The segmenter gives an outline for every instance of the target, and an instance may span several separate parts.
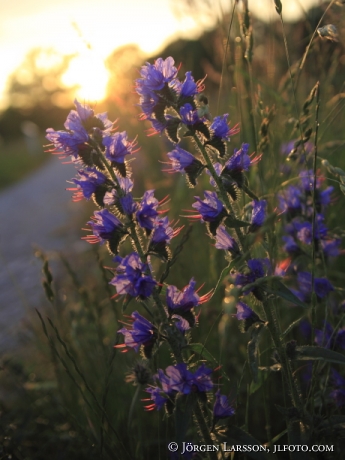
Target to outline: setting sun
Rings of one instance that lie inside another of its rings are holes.
[[[90,102],[101,101],[106,97],[106,88],[108,81],[109,75],[103,60],[94,53],[90,51],[79,55],[73,59],[67,71],[62,78],[62,82],[69,87],[76,85],[78,86],[75,96],[77,99]]]

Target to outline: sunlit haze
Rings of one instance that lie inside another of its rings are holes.
[[[194,37],[200,32],[200,24],[195,13],[195,18],[185,14],[176,14],[176,2],[173,10],[171,0],[45,0],[16,0],[12,2],[0,0],[0,47],[1,63],[0,86],[0,108],[6,107],[6,100],[3,95],[8,77],[23,61],[26,54],[33,48],[53,48],[64,54],[77,53],[62,81],[68,86],[78,84],[79,88],[74,96],[90,101],[102,100],[105,96],[108,75],[104,62],[114,49],[122,45],[133,43],[138,45],[147,54],[154,53],[175,36]],[[274,13],[273,0],[256,0],[249,4],[249,8],[262,19],[269,20]],[[285,20],[296,19],[301,13],[301,2],[306,9],[318,0],[304,0],[300,2],[291,0],[287,2],[283,1]],[[232,2],[221,0],[224,8]]]

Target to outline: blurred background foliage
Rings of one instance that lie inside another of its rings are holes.
[[[345,24],[341,7],[337,1],[327,13],[322,24],[335,24],[339,34],[339,41],[326,40],[316,36],[312,43],[303,70],[298,69],[307,45],[328,3],[306,12],[306,18],[296,23],[284,24],[296,92],[296,103],[293,97],[280,22],[262,23],[252,16],[245,30],[243,14],[224,15],[213,30],[205,30],[197,40],[176,40],[155,56],[146,57],[134,44],[115,50],[106,63],[110,75],[106,99],[95,107],[96,112],[107,111],[111,120],[118,118],[119,130],[127,130],[131,138],[137,137],[141,149],[132,165],[137,197],[147,189],[156,188],[158,199],[170,194],[169,216],[188,226],[180,210],[190,209],[194,195],[201,195],[208,186],[208,177],[203,177],[194,190],[188,188],[183,177],[162,172],[171,144],[162,136],[147,137],[145,131],[151,127],[139,119],[134,83],[141,65],[158,57],[173,56],[178,66],[181,62],[180,76],[190,69],[196,80],[208,77],[205,81],[210,113],[214,116],[227,112],[233,125],[240,122],[241,132],[230,141],[229,149],[238,148],[242,142],[250,142],[251,150],[264,153],[261,163],[250,178],[251,189],[268,198],[272,211],[276,205],[276,194],[287,177],[279,168],[285,159],[281,152],[283,144],[299,137],[295,122],[302,113],[303,105],[317,80],[321,86],[320,138],[319,154],[343,169],[344,127]],[[109,287],[110,272],[105,267],[112,264],[106,248],[92,249],[85,242],[85,250],[81,255],[61,258],[59,269],[51,281],[47,265],[44,277],[51,302],[43,301],[40,309],[46,334],[38,317],[22,347],[12,355],[2,359],[0,374],[2,393],[0,400],[0,458],[24,460],[111,458],[166,458],[165,445],[171,440],[172,420],[160,421],[161,414],[144,412],[141,392],[129,421],[128,413],[136,389],[125,381],[125,375],[139,358],[135,353],[121,354],[112,347],[118,339],[116,332],[121,326],[122,304],[110,298],[115,293]],[[9,185],[50,158],[42,150],[45,128],[61,129],[69,110],[73,108],[72,89],[63,85],[63,76],[73,56],[59,56],[52,50],[36,49],[31,52],[18,70],[9,78],[8,93],[10,105],[0,116],[0,187]],[[251,381],[245,369],[247,335],[239,332],[237,321],[229,314],[222,315],[225,307],[230,312],[232,298],[226,297],[226,282],[211,301],[202,307],[198,327],[192,332],[194,343],[206,339],[206,347],[222,366],[230,381],[222,381],[222,391],[237,403],[237,421],[263,443],[266,439],[266,429],[262,421],[263,401],[271,398],[266,420],[275,436],[283,430],[283,419],[273,403],[280,399],[279,377],[271,374],[265,385],[246,391]],[[203,225],[195,223],[185,248],[167,282],[183,288],[193,275],[205,293],[214,286],[225,263],[222,252],[214,249]],[[212,2],[191,0],[180,2],[180,8],[202,9],[199,27],[207,27],[207,18],[212,15]],[[339,198],[328,217],[331,229],[340,225],[342,202]],[[295,308],[284,311],[285,328],[299,315]],[[156,366],[163,368],[170,363],[168,350],[163,351]],[[252,60],[244,58],[248,45],[246,34],[253,37]],[[343,262],[337,262],[330,269],[343,280]],[[305,129],[314,124],[313,111],[305,120]],[[262,365],[272,364],[270,355],[262,353]],[[118,447],[117,434],[128,450],[127,454]],[[125,313],[142,308],[133,301]],[[42,68],[40,61],[51,60],[51,66]],[[106,420],[99,403],[109,416]]]

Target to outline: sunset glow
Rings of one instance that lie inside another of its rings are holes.
[[[144,2],[137,0],[104,0],[100,3],[96,0],[29,0],[18,0],[11,2],[0,0],[1,15],[0,20],[0,48],[2,66],[0,76],[0,109],[6,106],[4,92],[8,76],[20,67],[28,52],[34,48],[51,48],[62,54],[76,54],[63,80],[66,85],[78,84],[79,88],[74,96],[90,101],[101,100],[106,96],[106,87],[108,79],[108,73],[105,66],[105,60],[115,49],[126,44],[136,44],[148,55],[156,52],[175,37],[196,38],[201,31],[201,24],[211,27],[215,18],[208,18],[207,24],[199,18],[197,13],[183,14],[183,5],[169,0],[149,0]],[[272,0],[258,0],[250,5],[251,11],[262,19],[270,21],[275,13]],[[284,10],[285,18],[294,17],[302,13],[297,1],[290,1]],[[231,2],[220,0],[223,12],[228,10]],[[317,0],[304,0],[304,8],[310,7]]]

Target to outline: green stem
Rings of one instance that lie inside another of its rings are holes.
[[[193,411],[198,425],[206,445],[212,445],[214,444],[212,439],[204,416],[201,408],[198,401],[194,405]],[[217,460],[218,457],[216,452],[208,452],[208,456],[209,460]]]
[[[294,406],[299,410],[300,414],[303,414],[303,407],[300,398],[296,383],[293,378],[291,366],[288,358],[283,344],[280,338],[279,330],[274,317],[272,301],[268,300],[265,302],[263,302],[263,306],[268,324],[268,328],[270,332],[273,342],[278,352],[279,357],[281,362],[283,377],[287,384],[290,391],[290,396]]]

